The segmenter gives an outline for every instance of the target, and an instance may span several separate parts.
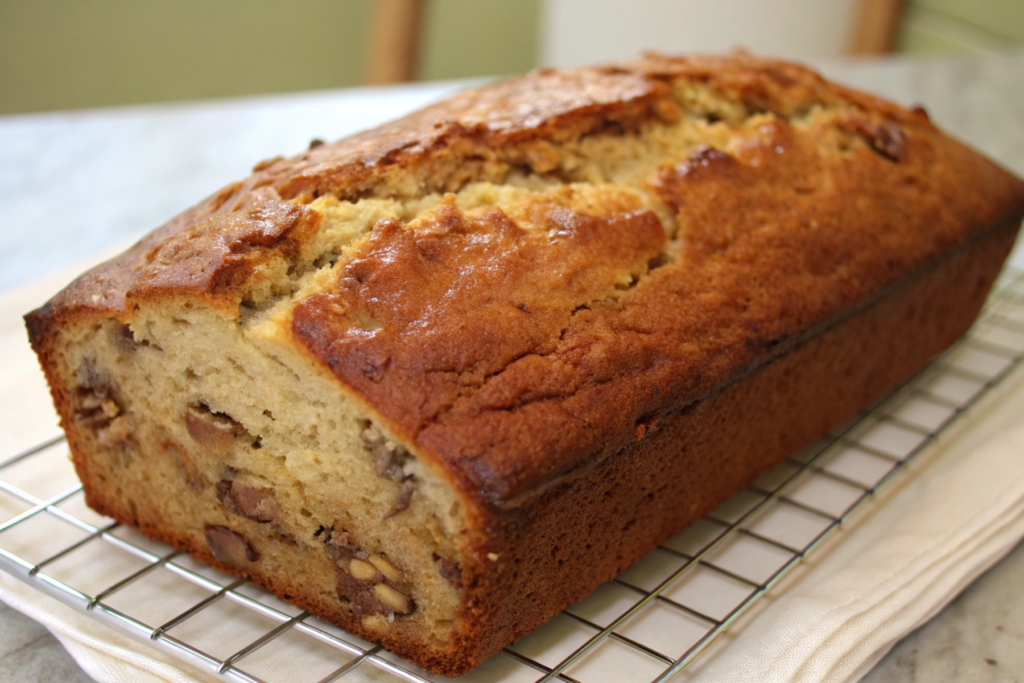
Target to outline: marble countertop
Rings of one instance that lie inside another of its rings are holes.
[[[313,138],[334,139],[412,110],[466,83],[446,83],[322,92],[223,101],[0,117],[0,274],[0,293],[38,279],[111,246],[130,242],[216,188],[246,175],[254,162],[281,153],[303,150]],[[924,103],[935,123],[980,149],[1021,175],[1024,169],[1024,51],[1000,55],[918,61],[898,59],[817,64],[828,76],[908,104]],[[944,680],[1024,683],[1024,569],[1023,543],[926,625],[903,640],[864,680],[876,683]],[[89,679],[43,627],[0,603],[0,680],[39,681]],[[1019,244],[1012,261],[1024,268],[1024,252]]]

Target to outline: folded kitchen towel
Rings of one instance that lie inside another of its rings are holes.
[[[223,680],[198,670],[184,662],[151,646],[121,634],[97,622],[89,616],[46,595],[13,577],[0,572],[0,598],[9,605],[46,626],[91,677],[103,683],[188,683],[192,681],[210,681]]]
[[[906,482],[858,518],[852,528],[844,529],[826,551],[811,555],[800,578],[772,597],[771,604],[746,625],[715,657],[707,659],[695,679],[699,681],[855,681],[865,674],[899,639],[931,618],[978,576],[1008,552],[1024,535],[1024,427],[1006,427],[1024,408],[1019,372],[1012,392],[1003,392],[998,401],[986,401],[968,415],[972,424],[962,425],[955,435],[934,445],[936,459],[920,472],[910,472]],[[983,439],[995,427],[995,435]]]

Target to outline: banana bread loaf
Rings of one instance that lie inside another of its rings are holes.
[[[435,672],[458,675],[580,598],[799,448],[879,398],[941,352],[970,326],[1012,244],[1024,213],[1024,183],[937,130],[927,116],[830,83],[802,67],[740,54],[719,59],[652,56],[601,68],[545,70],[458,96],[371,131],[285,159],[273,159],[152,233],[123,255],[85,274],[27,319],[32,343],[45,369],[89,506],[233,574],[246,576],[285,599]]]

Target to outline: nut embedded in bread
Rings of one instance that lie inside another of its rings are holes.
[[[436,672],[458,675],[585,595],[764,471],[896,386],[962,334],[985,297],[1024,215],[1024,183],[938,131],[923,115],[838,86],[799,66],[749,57],[679,58],[654,55],[609,67],[539,72],[453,98],[366,133],[264,165],[151,234],[128,252],[84,275],[27,319],[91,507],[232,573],[247,577],[300,606]]]

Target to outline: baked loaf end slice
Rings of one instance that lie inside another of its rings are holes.
[[[535,73],[447,100],[393,123],[293,158],[272,160],[156,231],[121,256],[84,275],[27,319],[91,507],[235,575],[246,576],[285,599],[438,673],[458,675],[580,598],[796,450],[881,397],[946,348],[969,326],[999,270],[1024,215],[1024,183],[938,131],[921,110],[910,111],[827,82],[803,67],[741,55],[723,58],[650,57],[611,66]]]

